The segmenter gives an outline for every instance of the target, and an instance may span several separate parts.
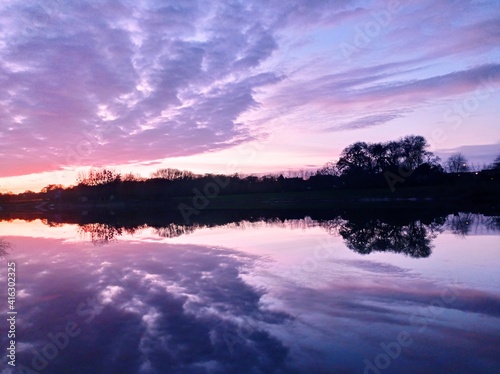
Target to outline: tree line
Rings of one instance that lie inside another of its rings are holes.
[[[441,165],[441,159],[428,150],[429,145],[424,137],[411,135],[404,137],[396,141],[376,143],[357,142],[345,148],[342,152],[339,159],[336,163],[327,163],[319,172],[333,173],[338,175],[361,174],[368,175],[382,173],[403,167],[407,170],[411,171],[423,166],[436,169],[441,172],[456,173],[474,171],[480,171],[480,167],[470,165],[464,155],[459,152],[451,154],[447,160]],[[483,170],[496,170],[500,169],[500,153],[491,165],[482,165]]]
[[[313,190],[331,190],[345,188],[356,188],[373,189],[390,187],[390,189],[419,186],[436,186],[445,184],[484,183],[498,182],[500,170],[500,154],[490,166],[470,174],[471,167],[464,156],[459,153],[451,155],[442,166],[439,158],[429,151],[429,144],[423,136],[409,135],[393,141],[372,143],[366,142],[357,142],[345,148],[336,162],[329,162],[314,172],[286,176],[282,174],[257,176],[210,174],[198,174],[188,171],[171,168],[163,168],[154,172],[147,178],[131,173],[122,175],[111,168],[95,168],[79,173],[75,185],[66,188],[60,185],[52,184],[45,187],[38,193],[30,191],[17,195],[9,194],[0,195],[0,202],[37,200],[63,201],[84,203],[94,201],[165,201],[173,197],[188,196],[198,193],[211,193],[207,186],[212,186],[212,191],[217,188],[217,195],[232,195],[258,193],[305,192]]]

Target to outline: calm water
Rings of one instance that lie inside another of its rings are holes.
[[[500,218],[463,214],[397,222],[366,217],[362,219],[274,219],[232,222],[217,226],[198,225],[186,227],[176,224],[122,228],[118,225],[94,224],[48,224],[39,220],[0,222],[0,238],[13,246],[4,255],[1,273],[2,284],[6,284],[7,261],[16,261],[17,272],[16,370],[10,370],[5,356],[2,373],[378,373],[498,373],[500,369],[500,248],[499,244]],[[8,348],[6,324],[2,324],[2,349]],[[2,315],[7,315],[5,291]]]

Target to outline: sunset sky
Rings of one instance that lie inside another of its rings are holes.
[[[199,172],[234,173],[258,173],[320,167],[328,161],[336,159],[343,148],[356,141],[387,141],[411,134],[426,136],[434,152],[445,160],[450,153],[460,151],[474,164],[490,163],[500,152],[500,1],[451,1],[414,0],[406,1],[304,0],[188,1],[122,1],[4,0],[0,4],[0,192],[38,190],[50,183],[73,184],[78,171],[93,166],[110,166],[122,172],[135,172],[144,176],[161,167],[171,167]]]

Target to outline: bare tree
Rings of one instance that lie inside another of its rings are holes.
[[[447,171],[451,173],[468,172],[470,169],[468,165],[467,159],[465,157],[462,153],[455,153],[450,156],[446,162],[445,166]]]
[[[189,171],[176,169],[174,168],[161,168],[163,169],[159,169],[151,174],[151,178],[156,179],[165,179],[169,180],[182,179],[193,179],[197,176],[195,174]]]
[[[103,185],[119,181],[120,179],[120,174],[115,171],[111,169],[101,168],[103,169],[91,169],[87,172],[82,172],[78,173],[77,182],[78,184],[83,185],[92,186]]]
[[[317,175],[327,175],[338,176],[340,173],[335,162],[329,161],[331,162],[328,162],[321,168],[317,170]]]
[[[125,182],[142,181],[145,179],[138,174],[135,174],[131,172],[130,172],[122,176],[121,180]]]
[[[60,190],[61,190],[65,187],[63,185],[59,184],[50,184],[41,189],[42,194],[43,193],[47,193],[51,191]]]
[[[284,173],[289,178],[296,178],[305,179],[303,180],[310,178],[313,174],[314,176],[314,171],[305,169],[291,170],[291,169]]]
[[[122,235],[123,228],[107,224],[95,223],[90,223],[78,227],[78,231],[81,237],[86,238],[88,234],[92,242],[95,246],[101,246],[117,240],[117,237]]]
[[[496,170],[500,170],[500,153],[496,158],[491,166],[492,169]]]

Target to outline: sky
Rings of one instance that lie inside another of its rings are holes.
[[[157,168],[170,167],[202,173],[270,173],[290,170],[318,168],[337,157],[344,147],[357,141],[387,141],[411,134],[425,136],[432,151],[445,160],[452,152],[462,152],[475,165],[489,164],[500,152],[499,114],[500,88],[500,2],[483,0],[469,1],[394,0],[384,1],[331,0],[161,1],[132,1],[4,0],[0,6],[0,193],[39,190],[50,183],[73,185],[78,171],[101,166],[112,167],[123,173],[132,172],[147,176]]]

